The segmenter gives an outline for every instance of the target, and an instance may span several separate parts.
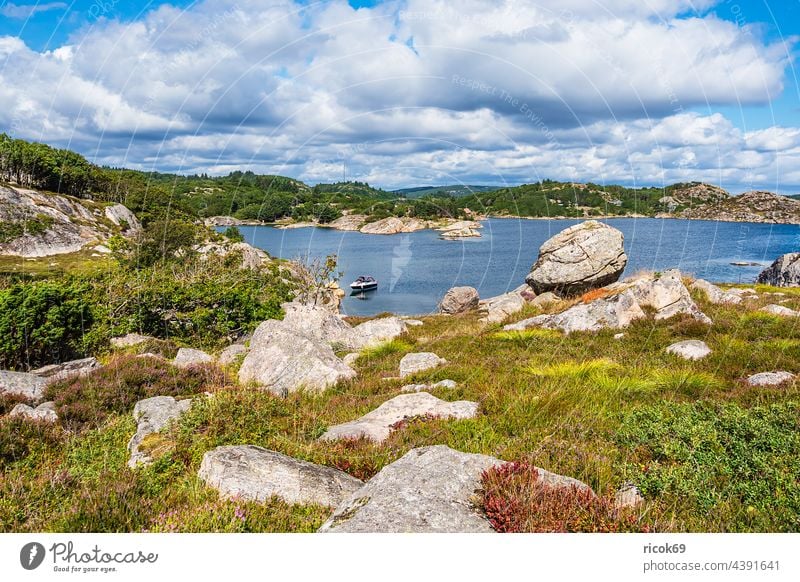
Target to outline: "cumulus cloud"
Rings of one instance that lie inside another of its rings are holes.
[[[696,114],[720,106],[767,105],[781,93],[789,56],[785,44],[764,42],[754,30],[713,16],[714,0],[601,0],[589,3],[576,0],[465,0],[457,4],[444,0],[391,1],[355,10],[343,0],[311,4],[285,0],[218,0],[198,3],[185,11],[165,4],[133,22],[101,20],[74,33],[65,47],[39,53],[15,38],[0,38],[0,124],[17,135],[73,147],[104,163],[174,171],[222,173],[239,168],[287,174],[312,181],[336,180],[347,163],[348,175],[388,187],[447,182],[519,183],[547,177],[637,184],[706,179],[740,190],[750,184],[783,189],[785,176],[798,176],[798,129],[777,127],[744,133],[721,114]]]

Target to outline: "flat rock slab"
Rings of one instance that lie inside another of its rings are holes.
[[[704,358],[713,352],[705,342],[698,340],[687,340],[672,344],[666,348],[667,352],[687,360],[698,360]]]
[[[320,392],[340,381],[351,379],[356,376],[356,372],[336,356],[331,346],[324,342],[301,334],[288,327],[282,321],[268,320],[259,325],[252,338],[249,352],[243,361],[238,374],[241,383],[253,382],[281,396],[302,389]]]
[[[774,386],[786,383],[794,380],[795,375],[789,372],[783,371],[776,371],[774,372],[764,372],[755,374],[750,376],[746,379],[746,384],[753,386]]]
[[[448,362],[444,359],[431,352],[421,352],[419,353],[411,353],[404,356],[400,362],[400,376],[401,378],[423,371],[435,368]]]
[[[57,382],[75,376],[83,376],[100,367],[98,360],[92,357],[70,361],[59,364],[48,365],[37,369],[31,370],[30,373],[47,379],[49,383]]]
[[[45,402],[35,408],[21,403],[16,405],[9,414],[9,417],[18,417],[41,422],[54,423],[58,421],[58,417],[54,402]]]
[[[362,486],[363,482],[339,470],[310,463],[259,447],[250,445],[223,446],[205,453],[198,475],[206,484],[217,489],[224,498],[238,498],[250,501],[264,502],[276,496],[291,504],[314,504],[332,507],[336,506]]]
[[[185,368],[190,366],[206,364],[214,361],[213,357],[204,351],[190,348],[180,348],[178,351],[176,356],[173,361],[173,365],[180,368]]]
[[[17,396],[21,396],[36,401],[41,400],[46,386],[48,383],[47,379],[33,374],[9,371],[0,371],[0,394],[7,394]]]
[[[436,417],[451,419],[462,419],[475,417],[479,403],[466,401],[446,402],[426,392],[418,392],[409,394],[400,395],[384,403],[374,410],[354,421],[330,427],[326,433],[322,435],[321,440],[330,441],[341,439],[356,439],[364,437],[379,443],[387,439],[391,433],[393,425],[406,419],[428,415]]]
[[[780,305],[771,304],[762,308],[761,311],[774,315],[785,317],[797,317],[800,313],[800,312],[791,309]]]
[[[437,388],[446,388],[451,389],[457,386],[457,382],[447,379],[431,384],[409,384],[401,387],[401,392],[406,393],[418,392],[436,389]]]
[[[146,464],[150,462],[149,456],[138,449],[146,437],[162,430],[172,421],[177,419],[191,407],[191,399],[176,401],[173,397],[165,396],[159,396],[138,401],[135,405],[133,415],[138,424],[137,431],[130,440],[128,444],[128,449],[131,454],[128,465],[133,468],[140,464]]]
[[[443,445],[412,449],[399,460],[385,467],[362,487],[339,505],[332,516],[318,531],[324,532],[399,533],[411,532],[425,533],[489,533],[494,531],[481,511],[473,505],[481,487],[481,475],[486,470],[505,462],[490,456],[460,452]],[[556,486],[573,486],[591,491],[584,483],[571,478],[558,475],[539,469],[539,475],[543,482]]]

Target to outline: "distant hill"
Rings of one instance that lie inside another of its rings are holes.
[[[425,186],[410,188],[406,188],[392,191],[394,194],[411,198],[415,198],[425,196],[440,196],[447,195],[455,197],[459,197],[468,196],[475,193],[496,190],[497,186],[473,185],[447,185],[443,186]]]
[[[800,201],[793,198],[762,191],[752,191],[737,196],[715,201],[682,211],[678,215],[684,218],[728,221],[733,222],[756,222],[767,223],[800,224]]]

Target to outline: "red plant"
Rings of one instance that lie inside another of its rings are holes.
[[[482,475],[483,494],[482,507],[493,528],[499,532],[512,533],[601,532],[649,532],[649,527],[641,522],[634,514],[617,510],[611,499],[596,496],[591,490],[574,486],[555,486],[542,481],[538,469],[531,464],[523,461],[503,464],[486,470]]]

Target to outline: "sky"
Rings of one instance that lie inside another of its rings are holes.
[[[0,1],[0,132],[75,150],[97,164],[168,172],[224,174],[237,169],[291,176],[313,184],[351,178],[389,189],[424,185],[465,184],[513,185],[547,179],[657,187],[681,181],[706,181],[736,193],[757,189],[787,194],[800,192],[800,66],[796,61],[800,36],[800,0],[329,0],[238,0],[133,2],[129,0]]]

